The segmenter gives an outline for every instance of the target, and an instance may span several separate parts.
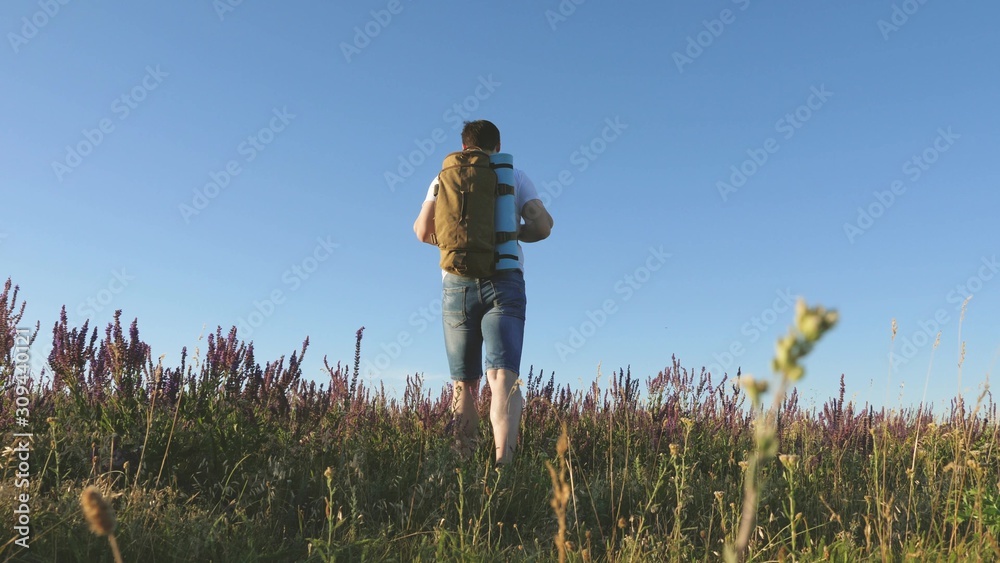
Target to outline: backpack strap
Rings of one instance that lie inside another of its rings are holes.
[[[496,232],[496,244],[500,245],[507,242],[517,240],[517,233],[513,232]]]
[[[515,187],[511,185],[505,184],[501,184],[497,183],[497,196],[511,195],[515,195]]]
[[[456,164],[454,165],[447,166],[441,169],[443,171],[458,168],[490,168],[489,166],[473,164]]]

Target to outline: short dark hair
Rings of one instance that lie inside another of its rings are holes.
[[[477,147],[486,151],[494,151],[500,143],[500,133],[498,128],[492,122],[485,120],[478,120],[476,121],[465,121],[462,133],[462,142],[465,147]]]

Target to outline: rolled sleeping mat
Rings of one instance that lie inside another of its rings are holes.
[[[497,175],[498,183],[498,194],[495,209],[495,229],[497,233],[496,251],[498,256],[496,270],[519,269],[519,248],[516,240],[517,222],[515,184],[513,165],[513,155],[506,153],[498,153],[490,156],[492,166]]]

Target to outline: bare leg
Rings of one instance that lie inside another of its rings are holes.
[[[475,398],[478,392],[478,380],[463,382],[453,382],[453,398],[452,409],[455,425],[456,447],[460,455],[467,459],[474,454],[476,447],[476,438],[478,433],[479,419]]]
[[[516,448],[523,405],[523,400],[519,385],[517,383],[518,375],[508,370],[487,370],[487,376],[492,396],[490,414],[496,449],[496,460],[498,464],[507,464],[513,459],[513,455]]]

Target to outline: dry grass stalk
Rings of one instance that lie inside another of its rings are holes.
[[[561,434],[556,447],[560,468],[558,473],[551,463],[546,463],[553,485],[553,496],[550,503],[557,517],[559,528],[554,540],[559,556],[559,562],[564,563],[566,559],[567,546],[566,537],[566,511],[571,495],[571,486],[566,478],[568,470],[566,456],[569,446],[568,430],[565,422],[563,422]]]

